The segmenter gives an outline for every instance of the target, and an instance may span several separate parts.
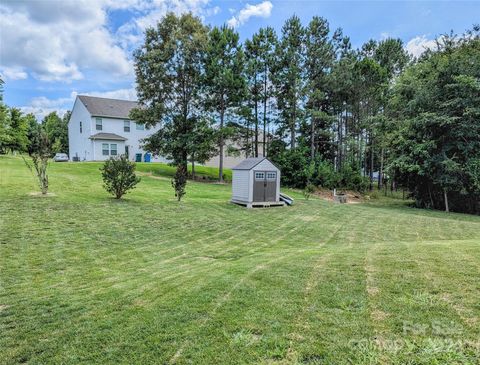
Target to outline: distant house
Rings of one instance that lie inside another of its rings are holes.
[[[149,129],[142,124],[130,119],[129,114],[132,109],[138,106],[138,102],[80,95],[75,100],[68,126],[69,146],[69,159],[73,161],[98,161],[105,160],[113,156],[125,154],[133,161],[143,161],[166,162],[167,160],[160,156],[152,156],[141,148],[141,140],[160,130],[158,125]],[[224,168],[231,168],[237,165],[246,158],[244,151],[232,153],[231,150],[241,150],[237,142],[227,141],[224,150]],[[218,167],[219,163],[219,156],[214,156],[204,164],[207,166]],[[261,142],[258,150],[263,151]],[[262,134],[258,139],[262,141]]]

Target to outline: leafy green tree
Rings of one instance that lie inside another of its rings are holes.
[[[68,152],[68,123],[70,112],[67,112],[64,117],[65,118],[60,118],[55,111],[45,116],[43,120],[42,124],[52,144],[52,153],[64,153]]]
[[[389,141],[394,156],[389,167],[397,173],[398,177],[409,189],[419,207],[474,213],[480,214],[480,192],[478,184],[478,169],[480,145],[480,86],[478,82],[480,78],[480,39],[478,30],[463,37],[445,36],[438,46],[438,50],[430,52],[405,70],[396,83],[389,107],[389,116],[396,126]]]
[[[122,155],[115,158],[112,157],[106,161],[100,169],[102,173],[102,178],[104,183],[104,187],[108,193],[114,195],[115,199],[119,199],[130,190],[135,188],[136,185],[140,182],[140,178],[136,176],[135,172],[136,166],[134,162],[129,161],[128,156]]]
[[[192,179],[195,179],[195,163],[203,164],[213,157],[218,153],[218,149],[216,148],[218,140],[218,130],[212,127],[212,121],[207,118],[200,118],[193,123],[194,128],[192,132],[192,139],[189,151],[191,166],[192,164]]]
[[[140,106],[131,112],[132,119],[143,122],[148,126],[153,126],[161,122],[163,127],[158,132],[146,140],[146,145],[150,151],[164,151],[171,158],[179,173],[187,170],[187,163],[192,144],[194,140],[195,123],[201,112],[201,88],[202,84],[204,59],[208,37],[208,29],[204,26],[199,18],[189,14],[178,16],[169,12],[154,28],[148,28],[145,33],[145,42],[134,54],[138,98]],[[176,191],[179,200],[183,195]]]
[[[206,98],[205,103],[207,110],[212,111],[219,119],[218,145],[219,161],[219,180],[223,182],[223,166],[225,139],[224,131],[225,123],[225,116],[229,113],[233,113],[235,108],[239,107],[241,99],[244,95],[245,81],[242,74],[243,72],[244,54],[239,39],[239,35],[233,29],[223,25],[221,28],[215,27],[209,32],[208,43],[205,58],[205,76],[203,85]]]
[[[3,86],[4,82],[0,77],[0,153],[3,154],[7,153],[7,148],[10,143],[10,136],[8,132],[9,116],[8,107],[4,104],[3,99]]]
[[[10,108],[9,111],[7,133],[9,136],[9,141],[6,145],[7,149],[12,152],[23,152],[27,151],[28,141],[28,126],[27,121],[22,114],[19,108]]]

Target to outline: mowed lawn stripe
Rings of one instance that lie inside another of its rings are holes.
[[[270,364],[321,363],[349,364],[402,363],[474,363],[480,356],[473,346],[479,332],[473,324],[480,312],[477,301],[480,228],[480,217],[412,209],[395,200],[372,201],[366,204],[338,205],[314,198],[305,201],[296,191],[287,191],[297,199],[292,207],[249,210],[229,203],[231,186],[188,182],[186,200],[176,203],[168,178],[160,179],[144,176],[140,184],[120,202],[113,200],[103,191],[98,163],[50,164],[51,190],[56,196],[45,198],[29,196],[36,188],[33,178],[20,159],[0,156],[0,349],[0,363],[76,364],[81,363],[167,363],[181,349],[174,363]],[[405,323],[458,324],[462,332],[455,335],[419,334],[403,328]],[[449,347],[448,339],[461,342]]]

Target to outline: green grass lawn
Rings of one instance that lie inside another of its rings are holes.
[[[480,217],[407,208],[400,200],[350,205],[337,205],[318,199],[303,200],[299,193],[293,207],[248,210],[229,203],[231,186],[205,183],[188,183],[185,201],[175,202],[169,178],[156,177],[165,168],[160,165],[139,165],[139,171],[148,172],[152,167],[159,173],[143,177],[138,187],[121,201],[112,200],[103,190],[98,163],[52,163],[50,167],[50,197],[30,196],[37,189],[32,175],[18,158],[0,156],[0,364],[67,364],[479,364],[480,353]]]

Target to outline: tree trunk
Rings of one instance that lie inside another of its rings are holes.
[[[224,100],[222,95],[221,105],[220,116],[220,126],[219,147],[219,182],[223,182],[223,177],[224,151],[224,138],[223,134],[224,122]]]
[[[262,139],[263,145],[262,149],[263,157],[266,157],[266,134],[267,114],[267,69],[265,66],[264,83],[264,88],[263,109],[263,137]]]
[[[380,190],[383,184],[383,173],[384,155],[384,147],[382,147],[381,150],[380,168],[379,172],[378,185],[378,189]]]
[[[431,204],[431,208],[430,206],[431,209],[435,209],[435,207],[431,192],[430,182],[428,185],[428,191]]]
[[[370,153],[370,191],[374,190],[373,189],[373,181],[374,163],[374,152],[373,139],[371,140]]]
[[[195,161],[194,154],[193,152],[191,157],[192,171],[192,180],[195,180]]]
[[[343,147],[342,142],[343,144],[343,138],[342,133],[343,129],[342,120],[343,114],[340,110],[340,112],[338,115],[338,132],[337,130],[338,136],[338,153],[337,170],[340,170],[342,165],[342,157]]]
[[[254,106],[255,112],[255,142],[254,140],[255,148],[255,157],[258,157],[258,118],[258,104],[256,99],[255,101],[255,108]]]
[[[246,126],[246,134],[245,153],[245,157],[248,158],[250,157],[251,148],[250,145],[250,121],[248,117],[246,120],[247,121]]]
[[[311,125],[311,147],[310,145],[311,153],[311,161],[314,161],[315,157],[315,122],[314,118],[312,118]]]
[[[448,214],[449,213],[449,209],[448,198],[447,190],[445,188],[444,190],[444,196],[445,206],[445,210]]]
[[[293,107],[293,113],[292,120],[290,123],[291,144],[291,148],[292,150],[295,149],[295,135],[296,117],[296,102],[295,100]]]

